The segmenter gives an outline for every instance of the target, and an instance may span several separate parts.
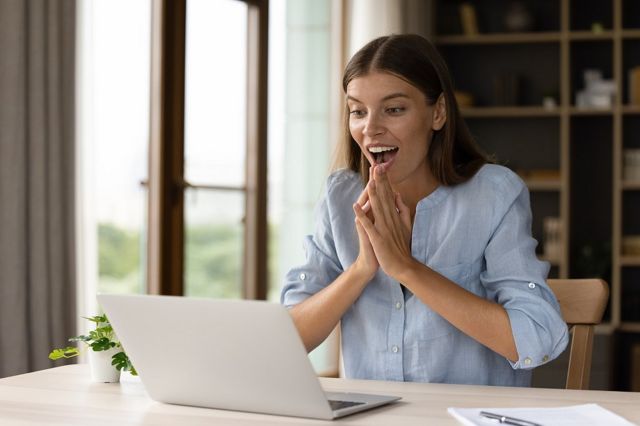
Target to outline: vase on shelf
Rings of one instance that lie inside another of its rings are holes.
[[[505,13],[504,22],[505,29],[510,32],[525,32],[533,30],[533,17],[524,2],[518,1],[512,1],[509,5]]]

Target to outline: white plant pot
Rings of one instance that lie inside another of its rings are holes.
[[[120,371],[116,369],[116,367],[111,364],[113,355],[121,351],[121,348],[116,347],[105,351],[94,351],[90,349],[88,350],[92,381],[100,383],[116,383],[120,381]]]

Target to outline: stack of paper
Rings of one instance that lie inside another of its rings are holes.
[[[481,411],[489,412],[523,420],[545,426],[599,426],[603,425],[612,426],[633,426],[633,424],[616,414],[596,404],[587,404],[583,405],[549,408],[448,408],[449,413],[464,425],[475,426],[486,426],[500,424],[499,421],[484,417],[480,415]]]

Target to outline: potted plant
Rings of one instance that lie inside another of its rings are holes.
[[[89,360],[93,381],[98,382],[111,383],[119,381],[121,371],[128,371],[133,375],[138,375],[117,338],[117,337],[105,314],[91,317],[83,317],[95,324],[95,329],[90,331],[88,335],[82,335],[70,338],[69,342],[83,342],[91,349],[89,352]],[[79,355],[80,351],[77,347],[67,346],[67,347],[53,349],[49,355],[50,359],[55,360],[66,358],[71,358]]]

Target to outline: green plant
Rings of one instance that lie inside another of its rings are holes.
[[[69,342],[83,342],[94,351],[105,351],[114,348],[122,348],[106,315],[101,315],[90,317],[82,317],[96,324],[95,329],[90,331],[88,335],[82,335],[70,338]],[[112,363],[119,371],[129,371],[133,376],[138,374],[123,349],[112,356]],[[49,355],[49,359],[54,360],[65,358],[70,358],[80,355],[80,350],[76,347],[68,346],[64,348],[57,348],[52,350]]]

